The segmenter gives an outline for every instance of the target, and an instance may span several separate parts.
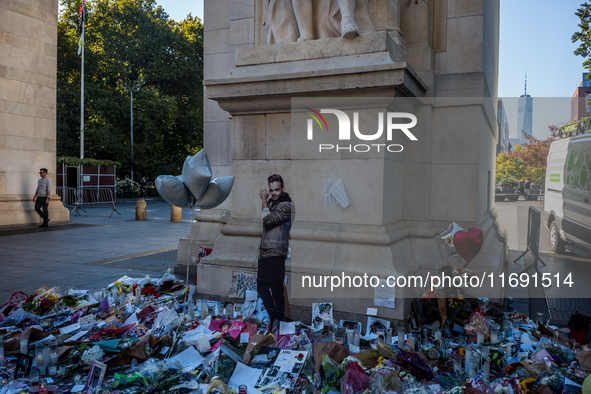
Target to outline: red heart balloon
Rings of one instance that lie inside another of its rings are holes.
[[[459,255],[469,263],[471,261],[477,256],[481,249],[484,236],[483,231],[477,227],[473,227],[466,230],[459,231],[454,235],[453,244]]]

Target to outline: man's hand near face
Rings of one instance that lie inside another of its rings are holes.
[[[260,191],[259,195],[262,201],[262,209],[268,208],[268,206],[267,202],[269,194],[267,190],[265,189],[264,189]]]

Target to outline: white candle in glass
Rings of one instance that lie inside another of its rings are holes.
[[[42,354],[38,354],[36,357],[36,364],[38,368],[43,367],[44,362]]]
[[[20,353],[27,354],[28,354],[28,338],[22,338],[20,341]]]

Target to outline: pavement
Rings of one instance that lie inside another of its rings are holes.
[[[551,251],[549,243],[549,232],[542,223],[540,234],[540,250],[539,257],[547,265],[539,264],[540,277],[546,272],[553,281],[552,286],[544,289],[539,281],[537,287],[531,277],[535,271],[529,269],[530,283],[526,288],[520,287],[507,290],[507,295],[514,297],[514,309],[527,314],[535,319],[539,313],[544,313],[544,320],[549,319],[552,324],[559,326],[566,326],[570,314],[576,311],[586,314],[591,315],[591,262],[591,256],[585,255],[580,256],[568,250],[565,254],[557,254]],[[527,248],[528,212],[530,205],[543,212],[543,202],[531,202],[520,201],[516,202],[499,202],[495,203],[501,223],[507,228],[509,236],[508,241],[510,251],[509,268],[509,273],[520,272],[534,261],[533,255],[529,252],[515,264],[513,263]],[[564,283],[569,273],[575,285],[570,287]],[[560,275],[560,282],[556,283],[556,274]]]
[[[111,209],[89,208],[79,216],[70,216],[71,223],[51,225],[47,228],[27,227],[0,230],[0,306],[17,290],[30,294],[42,286],[74,287],[80,289],[94,289],[104,287],[122,276],[143,277],[148,273],[153,277],[160,276],[176,264],[176,250],[179,239],[188,235],[191,222],[190,208],[183,209],[182,222],[171,222],[170,205],[160,198],[147,198],[147,221],[135,221],[135,200],[119,200],[115,205],[121,215],[114,214],[110,219]]]
[[[57,286],[91,290],[105,287],[121,276],[142,277],[149,273],[151,277],[158,277],[176,264],[176,250],[179,239],[188,235],[191,223],[191,213],[189,208],[183,209],[182,222],[170,222],[170,205],[160,198],[147,198],[147,221],[135,221],[135,200],[119,200],[116,206],[121,215],[114,214],[110,219],[111,209],[91,208],[77,216],[71,216],[69,224],[51,225],[47,228],[30,227],[0,230],[0,306],[17,290],[30,294],[42,286]],[[512,308],[536,318],[538,313],[544,313],[544,321],[549,316],[553,324],[564,326],[570,314],[576,310],[591,315],[591,285],[576,293],[564,287],[554,287],[544,290],[531,285],[527,287],[508,288],[506,295],[512,299]],[[542,211],[543,202],[496,202],[501,223],[508,229],[510,254],[509,273],[518,273],[534,261],[530,253],[516,263],[512,264],[526,249],[528,208],[533,206]],[[551,252],[548,242],[548,230],[542,226],[540,237],[540,257],[548,266],[540,266],[540,272],[553,274],[572,272],[575,280],[581,283],[590,278],[591,258],[580,257],[571,252],[561,256]]]

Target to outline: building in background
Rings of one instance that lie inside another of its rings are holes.
[[[521,144],[528,142],[525,137],[521,131],[523,131],[530,135],[533,135],[533,98],[527,94],[527,75],[526,73],[525,82],[525,88],[524,95],[520,96],[518,100],[518,120],[516,132],[517,134],[517,138]]]
[[[571,117],[570,122],[573,123],[591,115],[591,81],[587,77],[588,73],[584,71],[580,77],[576,86],[576,89],[571,99]],[[590,99],[588,102],[587,99]]]
[[[504,153],[510,151],[509,132],[509,124],[507,119],[507,115],[501,97],[498,100],[498,107],[497,122],[498,126],[497,131],[497,154]]]

